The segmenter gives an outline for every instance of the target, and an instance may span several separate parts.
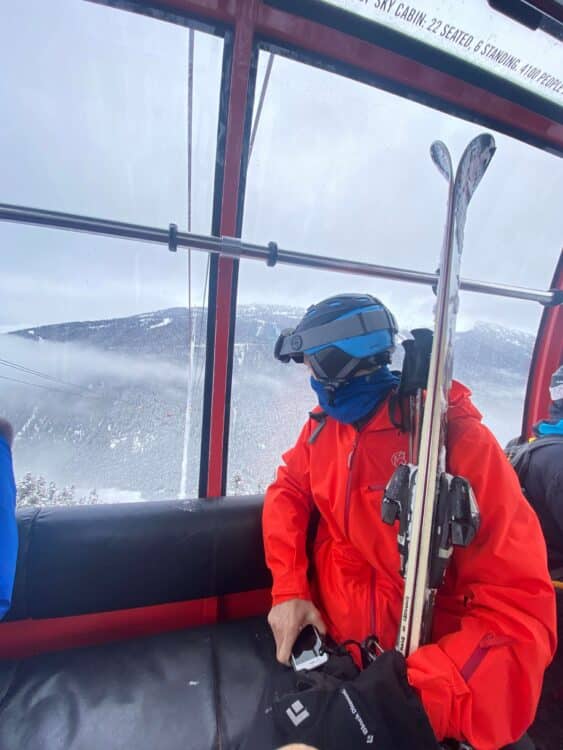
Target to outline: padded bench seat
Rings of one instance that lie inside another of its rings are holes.
[[[18,661],[0,661],[0,749],[5,750],[203,750],[237,748],[246,734],[259,704],[267,673],[283,668],[276,664],[273,640],[264,618],[253,618],[214,626],[196,628],[99,646],[45,654]]]
[[[18,512],[19,553],[12,606],[0,631],[0,750],[202,750],[238,748],[256,712],[267,673],[276,668],[274,645],[264,616],[247,620],[246,613],[267,612],[267,604],[245,608],[243,596],[268,591],[272,581],[264,561],[261,533],[262,496],[205,500],[182,500],[78,507],[32,508]],[[49,631],[59,633],[49,649]],[[40,636],[37,651],[33,639],[34,632]],[[92,644],[81,648],[70,647],[81,642]],[[182,623],[199,624],[182,630]]]

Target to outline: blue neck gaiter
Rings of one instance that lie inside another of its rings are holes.
[[[327,388],[324,384],[312,377],[310,378],[311,386],[317,395],[320,406],[326,414],[343,423],[350,424],[359,420],[377,407],[394,387],[398,385],[400,379],[391,372],[387,366],[383,366],[374,372],[363,376],[356,377],[341,385],[333,391]]]

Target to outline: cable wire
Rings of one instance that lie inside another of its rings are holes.
[[[0,375],[0,379],[45,390],[63,393],[67,395],[83,396],[87,396],[95,398],[101,398],[95,394],[89,393],[79,393],[73,392],[67,389],[63,389],[52,386],[48,386],[36,383],[33,383],[29,381],[21,380],[7,376]]]
[[[89,392],[89,389],[83,386],[67,381],[61,379],[43,372],[32,369],[13,361],[2,359],[0,357],[0,365],[12,368],[18,371],[48,380],[62,385]]]
[[[249,146],[248,162],[250,162],[259,123],[262,111],[266,93],[274,60],[274,53],[270,53],[266,69],[258,104],[254,123],[252,129]]]

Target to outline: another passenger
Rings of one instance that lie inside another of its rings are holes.
[[[531,441],[512,451],[511,460],[527,498],[537,514],[547,543],[549,565],[552,577],[563,579],[563,364],[553,374],[549,388],[551,403],[549,413],[549,419],[541,421],[533,427],[534,436]]]
[[[13,471],[11,448],[13,437],[13,430],[11,424],[4,419],[0,418],[0,621],[10,608],[16,566],[18,541],[15,513],[16,490]]]
[[[400,620],[404,583],[399,573],[397,528],[381,522],[382,493],[396,466],[409,460],[409,434],[396,426],[391,410],[399,379],[388,369],[398,328],[391,313],[379,300],[368,295],[348,294],[329,298],[311,307],[293,331],[283,333],[276,346],[276,358],[307,364],[312,373],[311,383],[320,405],[311,413],[294,447],[285,454],[274,483],[267,490],[262,521],[267,562],[273,576],[273,605],[268,618],[276,641],[278,661],[288,663],[295,637],[306,624],[312,624],[339,643],[376,636],[386,652],[350,682],[344,683],[319,675],[298,682],[285,712],[273,710],[287,740],[302,741],[321,747],[361,747],[372,743],[377,750],[428,748],[447,737],[465,741],[480,750],[495,750],[520,739],[532,722],[539,699],[544,671],[556,647],[554,594],[547,570],[545,546],[536,516],[522,497],[516,476],[470,400],[470,391],[458,382],[452,383],[448,416],[448,471],[469,478],[479,505],[482,525],[472,545],[455,551],[436,602],[431,643],[422,646],[405,661],[394,649]],[[316,514],[318,521],[308,555],[308,531]]]

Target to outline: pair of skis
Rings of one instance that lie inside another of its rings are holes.
[[[442,580],[454,546],[466,546],[473,538],[479,526],[478,510],[469,483],[463,477],[453,477],[446,472],[446,416],[452,376],[455,326],[459,302],[460,266],[467,210],[469,203],[495,152],[495,144],[492,135],[482,134],[472,140],[463,153],[455,177],[449,151],[441,141],[431,145],[432,160],[448,183],[448,202],[446,226],[439,270],[434,332],[427,379],[425,403],[421,410],[421,384],[417,395],[418,411],[423,413],[421,426],[416,419],[410,429],[415,435],[415,465],[399,466],[386,489],[382,509],[383,521],[393,523],[399,518],[399,546],[405,583],[402,612],[396,648],[407,656],[430,638],[432,613],[436,591]]]

